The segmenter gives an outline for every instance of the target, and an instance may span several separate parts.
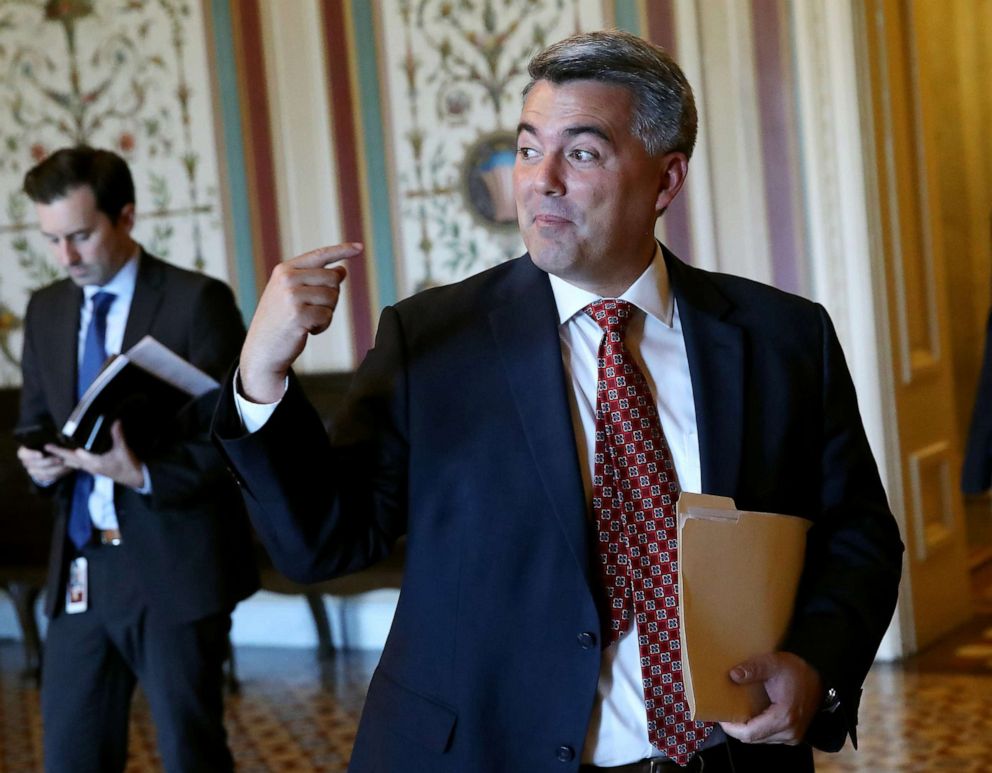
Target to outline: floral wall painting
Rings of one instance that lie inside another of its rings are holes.
[[[403,297],[423,288],[458,280],[523,252],[518,232],[512,192],[512,170],[522,89],[527,82],[526,64],[534,53],[547,44],[579,30],[603,27],[602,0],[384,0],[379,7],[380,61],[389,126],[386,139],[394,165],[391,182],[395,204],[398,293]]]
[[[16,384],[19,316],[31,291],[61,276],[36,230],[33,207],[19,190],[25,171],[59,147],[83,143],[115,150],[130,163],[137,188],[138,223],[135,236],[148,250],[177,264],[227,278],[226,248],[219,207],[218,176],[202,5],[195,0],[0,0],[0,247],[0,384]]]

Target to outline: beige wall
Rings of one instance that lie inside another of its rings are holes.
[[[966,438],[981,361],[987,316],[992,298],[992,118],[992,12],[991,0],[949,0],[919,4],[920,22],[930,31],[932,46],[927,53],[932,63],[929,82],[921,84],[943,117],[936,154],[939,159],[944,248],[947,271],[957,424],[962,441]]]

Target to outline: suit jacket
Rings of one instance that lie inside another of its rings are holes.
[[[120,485],[114,486],[114,503],[129,562],[127,582],[136,582],[149,606],[162,619],[181,623],[228,610],[258,587],[248,524],[239,495],[209,437],[209,419],[217,399],[216,389],[190,404],[179,416],[155,414],[154,407],[125,423],[125,435],[149,470],[152,493],[146,496]],[[220,281],[175,267],[143,252],[123,341],[124,351],[148,334],[204,371],[220,379],[236,357],[245,331],[230,288]],[[77,339],[83,291],[66,278],[40,290],[31,297],[25,319],[20,427],[48,423],[60,428],[74,406],[77,364]],[[72,498],[72,474],[45,491],[53,495],[55,517],[46,590],[46,611],[51,617],[62,609],[67,565],[74,551],[65,531]]]
[[[976,393],[965,451],[961,482],[962,492],[969,494],[978,494],[989,489],[992,484],[992,313],[990,313],[987,323],[982,367]]]
[[[555,303],[547,276],[526,256],[452,286],[429,290],[383,311],[375,346],[360,367],[345,411],[329,438],[294,381],[267,425],[249,437],[240,430],[229,388],[220,400],[214,428],[240,479],[250,516],[280,570],[299,581],[312,581],[363,567],[386,554],[399,535],[407,535],[405,574],[395,618],[369,693],[350,765],[352,771],[556,771],[577,769],[597,686],[601,653],[583,633],[600,631],[592,574],[589,506],[583,490],[560,346]],[[829,318],[820,306],[751,281],[690,268],[665,251],[666,260],[684,331],[697,419],[704,492],[734,497],[740,508],[798,514],[813,521],[801,592],[785,648],[805,657],[841,695],[841,709],[816,723],[810,739],[837,749],[855,726],[860,688],[894,607],[903,549],[862,428],[852,383]],[[809,746],[747,748],[737,769],[813,769]]]

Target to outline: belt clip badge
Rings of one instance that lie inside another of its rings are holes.
[[[85,612],[88,606],[88,565],[86,557],[77,557],[70,563],[67,583],[65,612],[71,614]]]

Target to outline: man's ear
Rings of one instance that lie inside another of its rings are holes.
[[[662,214],[675,198],[681,189],[687,173],[688,157],[682,152],[674,151],[663,156],[660,161],[659,182],[658,194],[655,208],[658,215]]]
[[[117,217],[115,224],[115,228],[123,229],[126,233],[130,234],[135,224],[135,203],[128,203],[122,207]]]

